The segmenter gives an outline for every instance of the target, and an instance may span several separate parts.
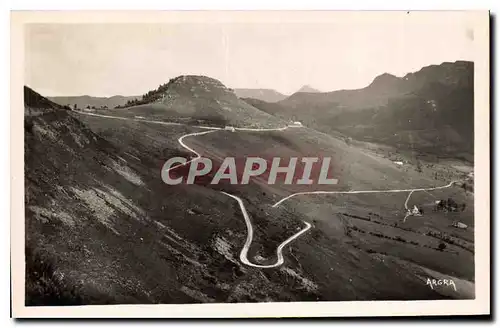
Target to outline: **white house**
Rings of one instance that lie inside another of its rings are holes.
[[[413,216],[414,215],[419,216],[421,215],[420,211],[416,205],[415,204],[411,212]]]

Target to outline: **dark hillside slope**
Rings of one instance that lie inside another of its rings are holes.
[[[41,95],[30,88],[24,85],[24,100],[25,114],[32,115],[37,113],[50,111],[54,110],[58,110],[69,109],[68,107],[57,104],[46,98]]]
[[[237,88],[239,89],[234,89],[235,94],[240,98],[253,98],[272,103],[284,100],[287,96],[275,90],[271,89],[241,89]]]
[[[50,100],[58,104],[63,105],[67,105],[74,109],[74,104],[80,109],[85,108],[88,106],[98,108],[106,107],[107,108],[114,108],[118,106],[123,106],[129,101],[137,99],[140,99],[140,96],[124,96],[118,95],[110,97],[96,97],[86,95],[82,96],[54,97],[49,97]]]
[[[283,117],[301,121],[305,124],[320,131],[328,133],[339,131],[349,136],[362,140],[385,143],[399,148],[403,148],[446,156],[455,156],[472,160],[474,127],[474,87],[473,83],[474,67],[472,62],[458,61],[453,63],[446,63],[424,67],[420,71],[408,74],[401,78],[388,74],[379,75],[368,87],[356,90],[343,90],[326,93],[297,93],[278,103],[281,106],[272,107]],[[267,108],[265,106],[254,103],[256,107]]]
[[[242,100],[256,108],[260,109],[260,110],[272,115],[283,118],[287,116],[285,114],[284,116],[285,109],[282,105],[276,102],[267,102],[259,99],[253,98],[241,98]]]
[[[308,85],[305,85],[301,87],[296,93],[317,93],[322,92],[316,89],[315,89]]]
[[[435,197],[456,199],[460,203],[468,202],[466,211],[451,213],[436,213],[402,224],[406,194],[303,196],[292,198],[281,206],[273,208],[272,204],[291,192],[280,184],[270,185],[256,181],[246,185],[167,185],[161,180],[160,169],[166,160],[175,156],[192,156],[178,141],[179,136],[204,130],[190,125],[163,125],[131,120],[86,115],[80,112],[52,111],[40,115],[26,117],[32,128],[25,130],[25,200],[27,305],[134,303],[255,302],[287,301],[466,298],[474,297],[467,291],[448,295],[425,285],[425,277],[451,276],[473,287],[473,223],[470,218],[473,208],[470,196],[456,186],[445,190]],[[340,178],[339,190],[400,188],[442,185],[450,181],[439,181],[426,171],[419,173],[408,167],[400,167],[343,141],[307,128],[292,128],[281,132],[234,132],[223,130],[204,135],[186,138],[184,142],[203,155],[217,161],[227,156],[242,158],[249,156],[332,156],[336,177]],[[243,126],[269,126],[268,120],[282,124],[280,120],[237,99],[230,91],[209,78],[187,77],[172,81],[166,88],[145,97],[150,103],[110,112],[114,115],[142,115],[161,119],[183,117],[190,120],[200,120],[201,115],[220,113],[225,120],[237,122]],[[254,263],[268,264],[276,262],[276,247],[308,222],[314,227],[283,249],[284,265],[270,269],[258,269],[242,264],[238,256],[247,237],[246,226],[237,202],[221,193],[219,189],[241,197],[247,206],[255,232],[248,258]],[[468,231],[458,233],[450,226],[454,219],[470,224]],[[446,239],[447,251],[438,250],[438,244]]]

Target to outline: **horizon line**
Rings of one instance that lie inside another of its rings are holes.
[[[223,84],[226,88],[236,90],[236,89],[257,90],[269,90],[277,92],[287,97],[288,97],[296,93],[301,89],[306,86],[319,91],[314,93],[329,93],[337,91],[359,90],[368,87],[376,78],[385,74],[393,75],[398,78],[404,78],[406,75],[418,72],[424,68],[434,66],[439,66],[445,64],[450,64],[461,62],[465,62],[474,63],[474,60],[458,59],[454,61],[444,61],[438,64],[430,64],[420,67],[420,69],[410,72],[405,73],[403,76],[400,76],[385,72],[377,74],[371,81],[368,85],[359,88],[343,89],[338,89],[326,91],[323,91],[307,83],[298,88],[295,92],[289,94],[280,91],[274,88],[265,87],[259,88],[239,87],[235,87],[229,86],[224,83],[218,79],[217,80]],[[47,98],[81,97],[103,98],[122,97],[142,97],[146,93],[150,91],[156,89],[150,89],[142,94],[136,95],[125,95],[121,94],[107,95],[91,95],[87,94],[77,95],[49,95],[42,93],[38,91],[34,88],[24,83],[24,85],[35,91],[41,95]],[[170,79],[175,78],[182,76],[203,76],[211,78],[216,79],[207,75],[199,74],[191,74],[185,75],[181,74],[171,78]],[[167,83],[169,79],[166,78]]]

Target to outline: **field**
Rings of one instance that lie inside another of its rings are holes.
[[[473,193],[457,182],[467,176],[467,164],[427,162],[423,159],[400,166],[380,147],[318,132],[307,127],[273,131],[221,131],[184,138],[189,147],[219,164],[228,156],[243,159],[249,156],[272,157],[331,157],[331,174],[340,182],[335,185],[286,185],[281,182],[269,186],[265,177],[252,178],[248,185],[217,184],[167,185],[162,180],[160,171],[166,159],[177,156],[192,158],[193,154],[179,143],[180,136],[204,130],[194,125],[154,123],[157,114],[138,119],[121,109],[107,111],[104,117],[60,110],[25,118],[27,304],[86,304],[306,301],[319,300],[408,300],[452,298],[474,298],[474,246]],[[283,248],[284,265],[262,269],[243,264],[240,257],[248,232],[239,204],[221,191],[241,198],[250,217],[254,235],[248,250],[248,261],[260,265],[270,265],[277,262],[277,247],[308,224],[312,227]],[[462,288],[454,293],[444,287],[431,289],[426,283],[428,278],[454,279]],[[436,209],[436,201],[450,199],[457,203],[457,211]],[[406,216],[406,211],[415,205],[425,212],[421,216]],[[444,189],[410,192],[405,190],[449,185]],[[467,229],[456,228],[452,224],[458,221],[467,224]],[[309,195],[310,191],[327,191],[336,193]],[[208,122],[208,126],[219,126],[216,120]],[[435,174],[445,168],[447,174]],[[199,126],[204,122],[189,122]]]

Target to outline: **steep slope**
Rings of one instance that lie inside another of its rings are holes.
[[[176,120],[180,122],[200,123],[219,126],[230,125],[252,127],[279,127],[284,125],[282,121],[248,104],[236,96],[234,92],[224,86],[220,81],[204,76],[180,76],[145,94],[140,101],[133,101],[129,103],[125,110],[113,110],[109,113],[120,115],[137,116],[160,120]]]
[[[187,132],[184,126],[170,126],[167,131],[164,126],[86,116],[98,135],[76,118],[83,114],[58,111],[27,118],[33,128],[25,133],[25,174],[26,278],[26,305],[41,305],[180,303],[261,301],[270,300],[315,300],[318,292],[313,289],[296,289],[280,283],[287,277],[301,286],[301,271],[297,268],[292,274],[278,271],[263,275],[261,271],[246,267],[238,259],[238,253],[246,237],[245,225],[236,206],[228,201],[228,197],[213,189],[196,186],[167,186],[160,179],[159,168],[166,157],[184,155],[178,150],[177,138]],[[285,209],[272,212],[281,220],[273,227],[277,242],[282,236],[290,234],[300,221]]]
[[[388,74],[379,75],[368,87],[356,90],[343,90],[326,93],[297,93],[282,101],[278,102],[279,106],[274,107],[280,116],[295,120],[299,120],[311,127],[327,133],[338,131],[357,139],[385,143],[397,147],[443,155],[456,155],[471,161],[473,152],[473,136],[474,106],[473,83],[474,67],[472,62],[458,61],[453,63],[446,63],[424,67],[420,71],[408,74],[401,78]],[[266,108],[261,104],[255,104],[256,107]]]
[[[100,108],[114,108],[118,106],[122,106],[126,104],[130,100],[140,99],[140,96],[124,96],[118,95],[110,97],[96,97],[85,95],[83,96],[54,97],[49,97],[50,100],[56,103],[64,106],[68,106],[72,108],[76,105],[78,109],[86,108],[87,106],[91,107]]]
[[[285,99],[287,96],[275,90],[271,89],[242,89],[238,88],[233,90],[238,98],[252,98],[260,100],[271,103],[280,101]]]
[[[308,85],[305,85],[301,87],[296,93],[319,93],[322,92]]]
[[[285,301],[468,298],[474,295],[464,291],[451,295],[425,285],[425,277],[451,276],[473,286],[473,203],[470,195],[455,186],[433,196],[443,198],[453,197],[460,203],[468,202],[466,211],[446,214],[437,212],[415,221],[401,222],[406,194],[299,196],[278,207],[270,206],[293,191],[293,186],[271,185],[256,180],[247,185],[166,185],[161,181],[160,167],[170,157],[193,155],[178,143],[180,136],[204,130],[191,125],[163,125],[134,120],[137,113],[160,118],[207,114],[204,104],[213,104],[208,114],[222,113],[225,120],[239,119],[246,108],[253,115],[249,120],[252,125],[263,126],[270,115],[242,103],[229,90],[207,78],[186,77],[144,97],[153,102],[115,111],[121,118],[92,116],[80,112],[56,111],[25,118],[33,128],[25,130],[26,249],[27,303],[33,305],[132,303],[255,302]],[[437,181],[430,172],[403,168],[343,141],[307,128],[292,128],[276,132],[220,130],[206,135],[186,138],[185,142],[201,154],[218,162],[224,157],[273,156],[332,156],[335,175],[341,182],[329,187],[333,190],[402,188],[442,185],[450,181]],[[248,254],[253,262],[269,263],[275,260],[277,246],[308,222],[313,225],[312,229],[284,249],[285,264],[277,268],[261,269],[246,266],[238,258],[247,237],[246,226],[237,203],[219,190],[241,197],[247,206],[256,233]],[[457,233],[450,226],[455,219],[466,222],[471,229]],[[416,194],[418,204],[433,201]],[[446,237],[446,252],[437,248]]]
[[[220,223],[218,233],[219,245],[229,250],[235,260],[244,240],[241,230],[228,229],[227,224],[243,223],[237,204],[229,198],[222,206],[234,209],[223,222],[204,211],[209,206],[214,211],[220,210],[211,190],[221,190],[243,198],[254,225],[255,237],[248,256],[255,263],[268,263],[275,260],[276,245],[302,227],[304,220],[314,225],[310,232],[293,242],[291,251],[285,251],[285,264],[279,268],[262,270],[262,275],[255,281],[247,272],[238,278],[230,278],[219,275],[213,277],[231,286],[231,290],[243,292],[246,300],[261,301],[267,297],[274,300],[309,299],[331,300],[366,299],[421,299],[442,297],[425,285],[425,267],[463,280],[465,284],[472,284],[473,276],[473,228],[466,231],[462,237],[450,241],[445,253],[437,249],[441,240],[426,234],[442,232],[444,237],[457,233],[450,227],[453,220],[459,220],[473,226],[473,201],[461,189],[454,187],[439,193],[432,193],[426,198],[416,192],[409,204],[429,204],[436,197],[443,199],[451,197],[460,203],[467,203],[467,211],[445,215],[431,211],[424,217],[402,223],[406,193],[388,194],[299,196],[276,208],[269,206],[295,191],[332,190],[379,190],[443,185],[460,176],[449,176],[442,180],[433,179],[432,168],[420,173],[410,167],[401,168],[389,161],[343,141],[309,129],[290,129],[280,132],[242,132],[219,131],[205,135],[186,138],[184,142],[205,157],[212,158],[216,167],[227,156],[235,157],[237,162],[249,156],[288,158],[294,156],[332,156],[333,176],[340,179],[339,185],[332,186],[267,184],[261,179],[253,179],[249,185],[215,185],[201,184],[168,188],[162,193],[163,205],[174,217],[178,204],[184,204],[194,217],[189,223],[192,238],[198,234],[198,220]],[[90,116],[81,117],[95,133],[104,136],[123,151],[141,155],[144,151],[162,160],[161,143],[175,148],[175,141],[179,136],[176,126],[153,125],[148,128],[146,122],[136,127],[137,122]],[[268,282],[275,286],[262,296],[255,294],[256,288],[267,286]],[[472,294],[464,292],[446,297],[470,298]],[[280,279],[291,282],[290,289],[282,289]],[[161,167],[161,162],[151,162],[151,167]],[[188,232],[183,228],[176,231],[183,236]],[[175,191],[183,193],[169,198]],[[199,130],[191,128],[185,134]],[[279,288],[281,293],[270,292]],[[155,148],[150,146],[161,140]],[[369,269],[371,275],[363,275]]]

